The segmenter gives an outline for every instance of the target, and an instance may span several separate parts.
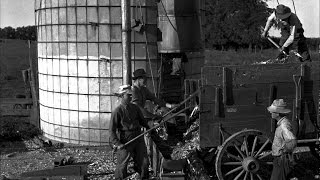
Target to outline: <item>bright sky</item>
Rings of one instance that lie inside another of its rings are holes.
[[[34,0],[0,0],[0,27],[2,28],[8,26],[17,27],[22,26],[35,25],[34,14]],[[319,0],[293,0],[294,1],[297,14],[301,21],[303,25],[305,32],[305,37],[320,37],[320,6]],[[292,0],[271,0],[267,0],[269,7],[274,8],[277,6],[277,1],[282,4],[289,6],[294,13],[294,10]],[[279,34],[277,31],[275,35]]]
[[[34,17],[35,19],[34,10],[34,0],[0,0],[0,28],[2,28],[8,26],[14,27],[14,28],[22,26],[35,25],[35,22]]]

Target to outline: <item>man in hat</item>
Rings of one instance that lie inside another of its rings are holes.
[[[135,169],[140,175],[142,179],[148,179],[149,177],[148,171],[149,163],[147,155],[147,151],[143,136],[140,138],[125,146],[124,145],[125,143],[131,140],[142,133],[141,128],[142,126],[148,129],[150,127],[144,117],[139,107],[131,103],[132,95],[131,85],[123,85],[119,87],[119,91],[115,94],[122,98],[120,105],[113,110],[111,116],[109,132],[110,130],[110,141],[114,146],[117,150],[117,164],[115,172],[115,179],[123,179],[127,177],[127,166],[131,157],[133,158],[134,162],[137,166]]]
[[[297,141],[295,136],[293,130],[290,120],[285,116],[292,111],[286,108],[286,104],[283,99],[276,99],[267,109],[271,114],[272,119],[277,120],[277,126],[274,137],[272,145],[272,154],[274,157],[273,165],[273,169],[271,177],[271,180],[284,180],[288,179],[288,177],[292,170],[292,165],[293,160],[292,153],[297,145]]]
[[[167,103],[162,100],[159,99],[146,88],[146,73],[144,69],[138,69],[133,72],[133,76],[132,79],[134,80],[133,87],[132,92],[133,90],[132,102],[140,107],[141,111],[142,111],[145,118],[151,119],[157,117],[154,114],[146,110],[145,107],[146,100],[149,100],[153,102],[161,107],[173,108],[177,105]]]
[[[303,34],[304,30],[300,21],[296,14],[292,13],[289,7],[285,6],[286,5],[279,4],[274,12],[269,16],[262,34],[262,37],[267,38],[268,32],[272,25],[276,22],[280,26],[281,32],[280,44],[281,49],[277,59],[281,59],[288,55],[290,49],[293,50],[298,59],[302,62],[307,60],[311,61],[310,56],[306,42],[306,39]]]

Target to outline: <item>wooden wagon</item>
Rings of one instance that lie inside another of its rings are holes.
[[[319,151],[320,147],[318,143],[319,137],[319,86],[320,74],[318,62],[309,62],[307,63],[270,64],[262,65],[220,66],[204,66],[201,71],[201,82],[199,86],[201,90],[199,94],[200,104],[200,144],[201,148],[211,148],[216,151],[215,164],[215,169],[217,177],[221,180],[232,179],[269,179],[272,169],[272,164],[271,147],[274,133],[276,126],[276,121],[271,119],[270,113],[266,109],[275,99],[280,98],[284,99],[292,112],[289,116],[294,126],[294,131],[298,139],[298,146],[309,146],[312,154],[319,158]]]

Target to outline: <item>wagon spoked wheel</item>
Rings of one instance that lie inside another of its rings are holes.
[[[217,155],[215,165],[216,173],[219,179],[220,180],[264,180],[269,179],[272,171],[272,163],[271,148],[272,144],[271,140],[260,131],[251,129],[247,129],[234,134],[227,139],[220,147]]]

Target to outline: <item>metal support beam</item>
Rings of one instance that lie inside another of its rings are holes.
[[[130,7],[130,0],[121,0],[121,4],[122,24],[122,46],[123,66],[123,84],[132,84],[131,75],[131,32]]]

